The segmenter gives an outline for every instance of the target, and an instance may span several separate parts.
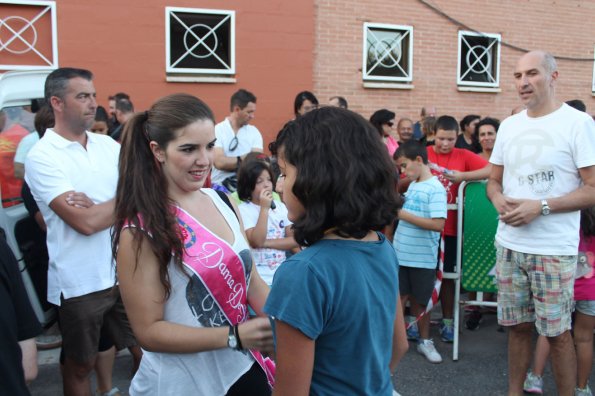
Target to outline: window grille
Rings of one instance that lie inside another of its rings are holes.
[[[466,31],[459,31],[459,47],[457,74],[457,84],[463,86],[490,87],[499,87],[500,56],[500,50],[501,36],[497,34],[478,33]]]
[[[413,73],[413,28],[409,26],[369,23],[364,23],[363,32],[363,79],[369,81],[405,82],[408,83],[412,81]]]
[[[235,74],[235,11],[180,8],[166,7],[166,72],[173,74],[230,75]]]
[[[0,3],[0,70],[34,70],[58,68],[56,9],[55,1],[37,1],[5,0]]]

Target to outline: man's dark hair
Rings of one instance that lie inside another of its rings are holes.
[[[586,112],[586,107],[585,103],[581,100],[577,99],[573,100],[566,101],[566,104],[580,111],[585,112]]]
[[[130,96],[127,94],[123,92],[119,92],[115,94],[108,96],[108,100],[112,100],[116,101],[122,99],[126,99],[130,100]]]
[[[441,129],[443,130],[459,132],[459,125],[457,121],[454,117],[448,115],[445,115],[441,116],[436,120],[435,129],[436,132]]]
[[[253,159],[243,163],[238,172],[238,184],[237,191],[239,199],[243,201],[250,201],[252,198],[252,193],[256,185],[257,180],[264,170],[268,171],[274,189],[273,173],[269,165],[265,160]]]
[[[340,96],[334,96],[330,98],[329,101],[336,99],[338,101],[339,107],[346,109],[348,109],[348,103],[346,99],[344,97]]]
[[[393,159],[396,160],[399,158],[406,158],[410,160],[415,160],[418,156],[421,157],[424,164],[428,164],[428,160],[427,149],[425,145],[418,141],[412,139],[399,145],[399,146],[393,155]]]
[[[231,96],[230,103],[230,111],[233,111],[234,107],[237,106],[241,109],[243,109],[251,102],[256,104],[256,99],[255,95],[248,91],[244,89],[240,89]]]
[[[115,103],[115,109],[121,111],[121,112],[126,114],[134,112],[134,107],[132,103],[129,99],[117,99]]]
[[[371,230],[382,230],[387,224],[392,224],[401,202],[395,190],[395,167],[388,154],[385,146],[372,125],[358,114],[341,108],[329,106],[308,113],[287,124],[283,132],[277,138],[280,159],[296,168],[297,175],[291,191],[304,208],[304,212],[294,222],[295,239],[301,246],[309,246],[320,240],[329,230],[342,237],[363,238]]]
[[[93,81],[93,76],[92,72],[84,69],[70,68],[66,67],[57,69],[50,73],[46,79],[44,92],[45,98],[49,104],[51,97],[55,96],[59,98],[63,99],[70,79],[77,78],[82,78],[89,81]]]

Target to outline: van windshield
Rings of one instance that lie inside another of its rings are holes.
[[[2,207],[8,207],[16,205],[22,202],[21,191],[24,175],[24,164],[27,153],[39,138],[34,125],[34,114],[31,110],[31,106],[13,106],[0,109],[0,193],[2,201]]]

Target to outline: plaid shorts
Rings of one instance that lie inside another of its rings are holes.
[[[535,322],[538,333],[548,337],[556,337],[571,328],[571,315],[573,307],[574,275],[577,263],[577,256],[568,256],[536,255],[517,252],[497,245],[496,273],[498,284],[498,322],[504,326],[511,326],[528,322]]]

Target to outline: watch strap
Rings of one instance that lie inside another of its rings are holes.
[[[541,199],[541,207],[542,205],[541,214],[544,215],[549,215],[551,210],[547,201],[548,200],[543,199],[542,201]]]
[[[237,343],[237,350],[242,350],[244,349],[242,345],[241,340],[239,335],[239,331],[238,324],[237,324],[233,326],[233,329],[234,333]]]

